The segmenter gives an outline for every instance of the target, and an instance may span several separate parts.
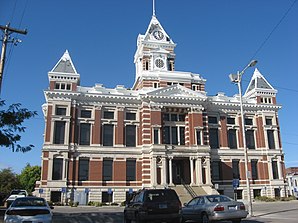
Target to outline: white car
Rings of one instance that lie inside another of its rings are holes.
[[[51,210],[54,207],[50,207],[47,202],[44,198],[34,197],[23,197],[21,198],[16,198],[7,210],[6,210],[4,218],[4,223],[22,223],[26,222],[30,223],[39,222],[48,223],[52,223],[52,217],[53,215]]]
[[[15,190],[12,190],[9,196],[5,201],[5,206],[8,208],[15,199],[20,197],[24,197],[28,196],[28,194],[26,190],[17,189],[13,189]]]

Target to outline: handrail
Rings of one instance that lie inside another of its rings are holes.
[[[193,198],[197,196],[197,194],[196,193],[190,185],[185,184],[185,180],[184,182],[183,178],[181,178],[181,182],[184,187],[191,196]]]

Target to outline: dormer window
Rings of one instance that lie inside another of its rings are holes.
[[[71,84],[69,83],[61,83],[57,82],[59,83],[55,83],[55,89],[60,90],[71,90]]]
[[[272,99],[268,97],[262,97],[261,99],[261,103],[268,104],[272,104]]]

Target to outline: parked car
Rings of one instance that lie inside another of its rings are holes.
[[[52,223],[52,214],[53,216],[51,209],[54,207],[50,207],[47,202],[44,198],[34,197],[22,197],[20,198],[16,198],[7,210],[6,210],[4,218],[4,223],[9,223],[13,222],[14,223],[35,222]]]
[[[28,196],[28,194],[26,190],[19,189],[15,189],[11,191],[9,196],[5,201],[5,207],[8,208],[15,199],[20,197],[24,197]]]
[[[242,218],[243,219],[247,217],[248,213],[245,209],[244,203],[242,202],[235,201],[228,197],[223,195],[206,195],[200,196],[194,198],[183,206],[182,211],[182,222],[185,222],[189,220],[202,222],[207,223],[213,221],[228,220],[234,223],[240,223]]]
[[[167,222],[180,223],[181,219],[181,203],[178,196],[174,190],[170,189],[145,189],[140,191],[135,194],[131,201],[128,201],[124,210],[124,222],[129,223],[133,221],[137,223],[150,221],[151,222]]]

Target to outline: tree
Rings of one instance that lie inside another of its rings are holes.
[[[39,166],[31,166],[28,162],[27,164],[23,170],[22,171],[20,175],[18,175],[19,182],[22,189],[26,189],[26,190],[30,195],[34,190],[35,186],[35,182],[40,180],[41,172],[41,167]]]
[[[28,119],[37,115],[37,112],[35,111],[32,112],[25,108],[21,108],[21,104],[20,103],[16,103],[9,106],[7,110],[0,110],[0,146],[4,146],[12,149],[12,151],[21,152],[25,152],[29,151],[34,147],[33,145],[23,146],[22,146],[16,143],[21,140],[21,137],[19,133],[25,132],[26,127],[22,126],[24,120]],[[6,106],[4,100],[0,100],[0,107]]]
[[[12,169],[10,168],[7,168],[0,170],[0,192],[4,193],[5,194],[9,194],[12,189],[20,188],[19,187],[19,182],[16,174],[12,172]]]

